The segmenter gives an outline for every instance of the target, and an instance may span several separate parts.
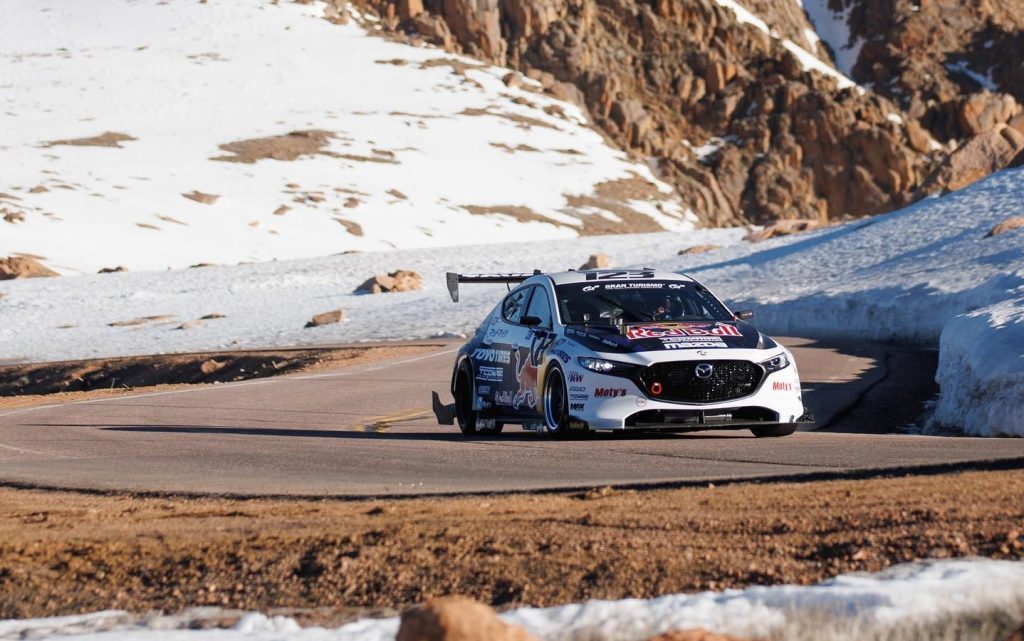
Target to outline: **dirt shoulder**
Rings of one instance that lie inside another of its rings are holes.
[[[670,593],[781,583],[809,584],[853,569],[872,571],[916,558],[970,556],[1024,559],[1024,470],[802,484],[742,484],[713,488],[643,491],[596,490],[588,493],[355,502],[148,498],[0,489],[0,618],[57,615],[108,608],[175,612],[192,605],[208,604],[250,610],[300,612],[306,622],[337,623],[367,609],[387,611],[440,594],[463,593],[496,605],[548,605],[594,598],[650,597]]]
[[[147,391],[162,391],[194,385],[223,383],[296,373],[305,373],[358,365],[424,353],[437,347],[434,343],[410,343],[329,348],[229,351],[127,357],[0,366],[0,410],[124,395],[143,388]]]

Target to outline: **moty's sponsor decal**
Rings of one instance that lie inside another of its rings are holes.
[[[773,382],[772,389],[775,391],[794,391],[796,386],[792,383],[786,382],[777,382]]]
[[[624,388],[596,388],[594,391],[594,398],[612,398],[624,396],[627,394],[628,390]]]
[[[630,325],[627,330],[626,337],[632,340],[669,337],[678,337],[689,336],[708,337],[712,336],[741,337],[742,333],[733,325],[718,323],[657,323],[659,324]]]

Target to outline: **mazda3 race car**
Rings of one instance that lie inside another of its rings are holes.
[[[464,434],[500,432],[505,424],[518,423],[526,429],[560,435],[591,430],[660,430],[682,431],[731,428],[750,429],[759,438],[791,435],[800,423],[814,421],[803,405],[799,376],[791,352],[747,323],[753,312],[732,312],[699,281],[682,274],[642,270],[592,270],[551,273],[480,275],[447,274],[448,287],[454,302],[458,302],[460,283],[506,283],[510,289],[457,354],[451,382],[455,419]]]

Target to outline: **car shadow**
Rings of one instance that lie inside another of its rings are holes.
[[[269,428],[198,425],[147,425],[141,424],[101,426],[89,424],[46,424],[39,426],[60,427],[99,427],[102,431],[175,434],[197,434],[331,439],[460,442],[498,442],[505,441],[550,442],[556,440],[546,434],[527,431],[505,432],[498,434],[486,434],[464,435],[457,431],[417,432],[391,432],[386,429],[323,429]],[[746,429],[714,432],[592,432],[574,434],[558,440],[571,441],[673,440],[681,438],[703,440],[716,440],[755,437]]]

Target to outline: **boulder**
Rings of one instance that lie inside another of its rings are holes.
[[[610,267],[610,260],[604,253],[592,254],[588,259],[587,262],[580,266],[579,270],[598,269]]]
[[[652,637],[647,641],[744,641],[741,639],[733,636],[717,634],[703,629],[691,629],[689,630],[673,631]]]
[[[1007,123],[1018,112],[1018,106],[1015,99],[1011,96],[1006,94],[993,94],[986,91],[974,94],[963,101],[957,114],[958,123],[963,131],[970,136],[976,135],[992,129],[998,125]]]
[[[983,133],[977,135],[948,156],[944,161],[929,177],[922,188],[925,193],[933,193],[945,190],[952,191],[960,189],[1010,165],[1024,149],[1024,135],[1011,127],[1001,124]]]
[[[343,310],[338,309],[314,315],[310,321],[306,323],[305,328],[309,328],[338,323],[344,319],[344,314]]]
[[[1013,216],[1002,221],[992,228],[986,237],[993,237],[1020,228],[1024,228],[1024,216]]]
[[[205,375],[213,374],[222,369],[227,365],[227,361],[217,361],[214,357],[203,362],[200,366],[201,372]]]
[[[536,641],[538,640],[523,628],[502,621],[491,607],[462,596],[449,596],[433,599],[425,604],[406,611],[402,614],[396,641]]]
[[[422,286],[422,278],[417,272],[409,270],[398,270],[385,275],[375,275],[356,288],[355,292],[373,294],[402,292],[419,290]]]
[[[753,231],[747,234],[743,239],[752,242],[760,242],[775,237],[785,236],[790,234],[813,230],[821,224],[817,221],[813,220],[780,220],[770,225],[768,225],[759,230]]]
[[[101,274],[127,272],[128,268],[124,266],[118,266],[111,268],[108,267],[102,268],[96,273]]]
[[[683,249],[678,252],[678,255],[686,255],[699,254],[715,250],[720,249],[721,245],[707,244],[705,245],[701,245],[693,246]]]
[[[398,13],[398,17],[403,20],[408,20],[416,17],[424,12],[424,8],[422,0],[398,0],[397,7]]]
[[[23,278],[50,277],[60,276],[58,273],[46,267],[36,259],[29,257],[21,257],[15,256],[0,259],[0,280],[7,280]]]

